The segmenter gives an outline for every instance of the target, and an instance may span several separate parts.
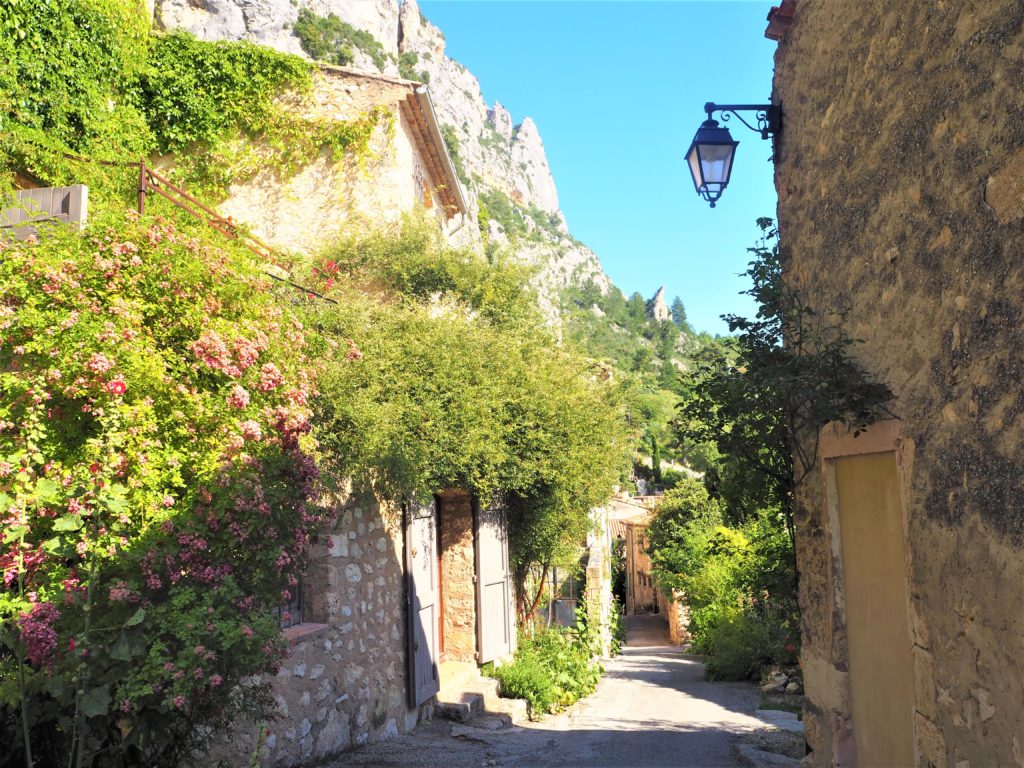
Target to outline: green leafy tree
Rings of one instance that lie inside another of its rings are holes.
[[[815,312],[783,280],[776,230],[771,219],[758,219],[763,239],[749,251],[755,255],[746,273],[753,285],[747,292],[760,307],[754,320],[730,314],[724,317],[732,331],[738,333],[734,358],[722,349],[706,348],[683,400],[677,426],[680,438],[697,443],[714,442],[722,455],[739,491],[725,496],[728,502],[749,514],[759,507],[778,505],[783,511],[787,529],[793,538],[792,507],[793,489],[802,482],[816,464],[818,431],[832,420],[847,423],[857,431],[883,415],[891,393],[887,386],[874,382],[849,354],[854,342],[835,324]]]
[[[661,455],[658,440],[653,434],[649,436],[650,444],[652,467],[652,475],[655,483],[661,485],[663,481],[661,465]]]
[[[688,321],[684,303],[680,297],[676,296],[672,302],[670,308],[672,319],[676,326],[686,333],[693,333]]]
[[[628,457],[623,390],[616,384],[602,380],[597,369],[569,344],[556,345],[542,320],[523,268],[500,259],[491,264],[472,252],[448,248],[426,218],[409,217],[398,227],[341,239],[316,266],[310,279],[340,300],[339,304],[310,306],[308,323],[339,342],[350,339],[363,354],[354,364],[328,361],[319,379],[319,396],[313,401],[323,452],[338,474],[369,482],[390,498],[455,486],[471,489],[484,499],[502,492],[510,511],[510,552],[521,613],[529,611],[524,586],[529,566],[574,561],[590,526],[589,510],[606,500]],[[351,290],[354,285],[373,289],[375,299]]]

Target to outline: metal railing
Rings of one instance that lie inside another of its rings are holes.
[[[114,167],[138,167],[137,211],[141,216],[145,211],[147,194],[155,193],[225,236],[236,241],[264,261],[265,265],[281,269],[277,262],[283,260],[281,252],[255,236],[229,218],[223,216],[211,207],[203,203],[186,190],[152,168],[142,158],[137,162],[93,159],[64,152],[66,157],[82,162],[93,163]],[[288,285],[307,294],[333,304],[337,301],[313,289],[276,274],[264,268],[264,273],[270,278]]]

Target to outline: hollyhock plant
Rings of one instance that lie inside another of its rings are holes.
[[[169,222],[152,218],[100,216],[84,234],[56,227],[43,239],[4,244],[0,270],[0,517],[5,536],[0,547],[0,628],[0,689],[1,739],[20,745],[25,720],[40,764],[53,764],[79,749],[87,766],[100,753],[113,764],[173,764],[206,733],[198,724],[225,725],[240,711],[265,717],[273,707],[266,688],[250,680],[277,667],[284,647],[275,610],[282,592],[297,579],[326,513],[316,505],[318,471],[307,403],[316,361],[305,357],[309,332],[289,314],[292,295],[280,296],[247,254],[215,247],[210,231],[185,232]],[[232,695],[245,681],[246,696]]]

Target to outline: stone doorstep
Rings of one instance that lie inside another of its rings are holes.
[[[441,688],[437,695],[437,711],[441,717],[465,723],[479,716],[499,719],[509,726],[527,720],[528,710],[526,700],[502,698],[499,694],[500,683],[492,678],[483,677],[475,664],[470,662],[445,662],[440,665]]]

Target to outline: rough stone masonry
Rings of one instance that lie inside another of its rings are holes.
[[[775,151],[784,279],[825,318],[863,342],[852,351],[872,377],[891,386],[901,430],[897,454],[906,540],[907,597],[913,658],[913,737],[916,763],[926,766],[1024,765],[1021,692],[1024,688],[1024,491],[1019,472],[1024,460],[1024,337],[1024,224],[1020,184],[1024,138],[1024,8],[1018,0],[949,1],[799,0],[792,26],[778,47],[774,91],[785,120]],[[806,727],[814,765],[854,763],[852,737],[849,652],[842,579],[824,479],[820,471],[800,488],[797,519],[807,705]]]

